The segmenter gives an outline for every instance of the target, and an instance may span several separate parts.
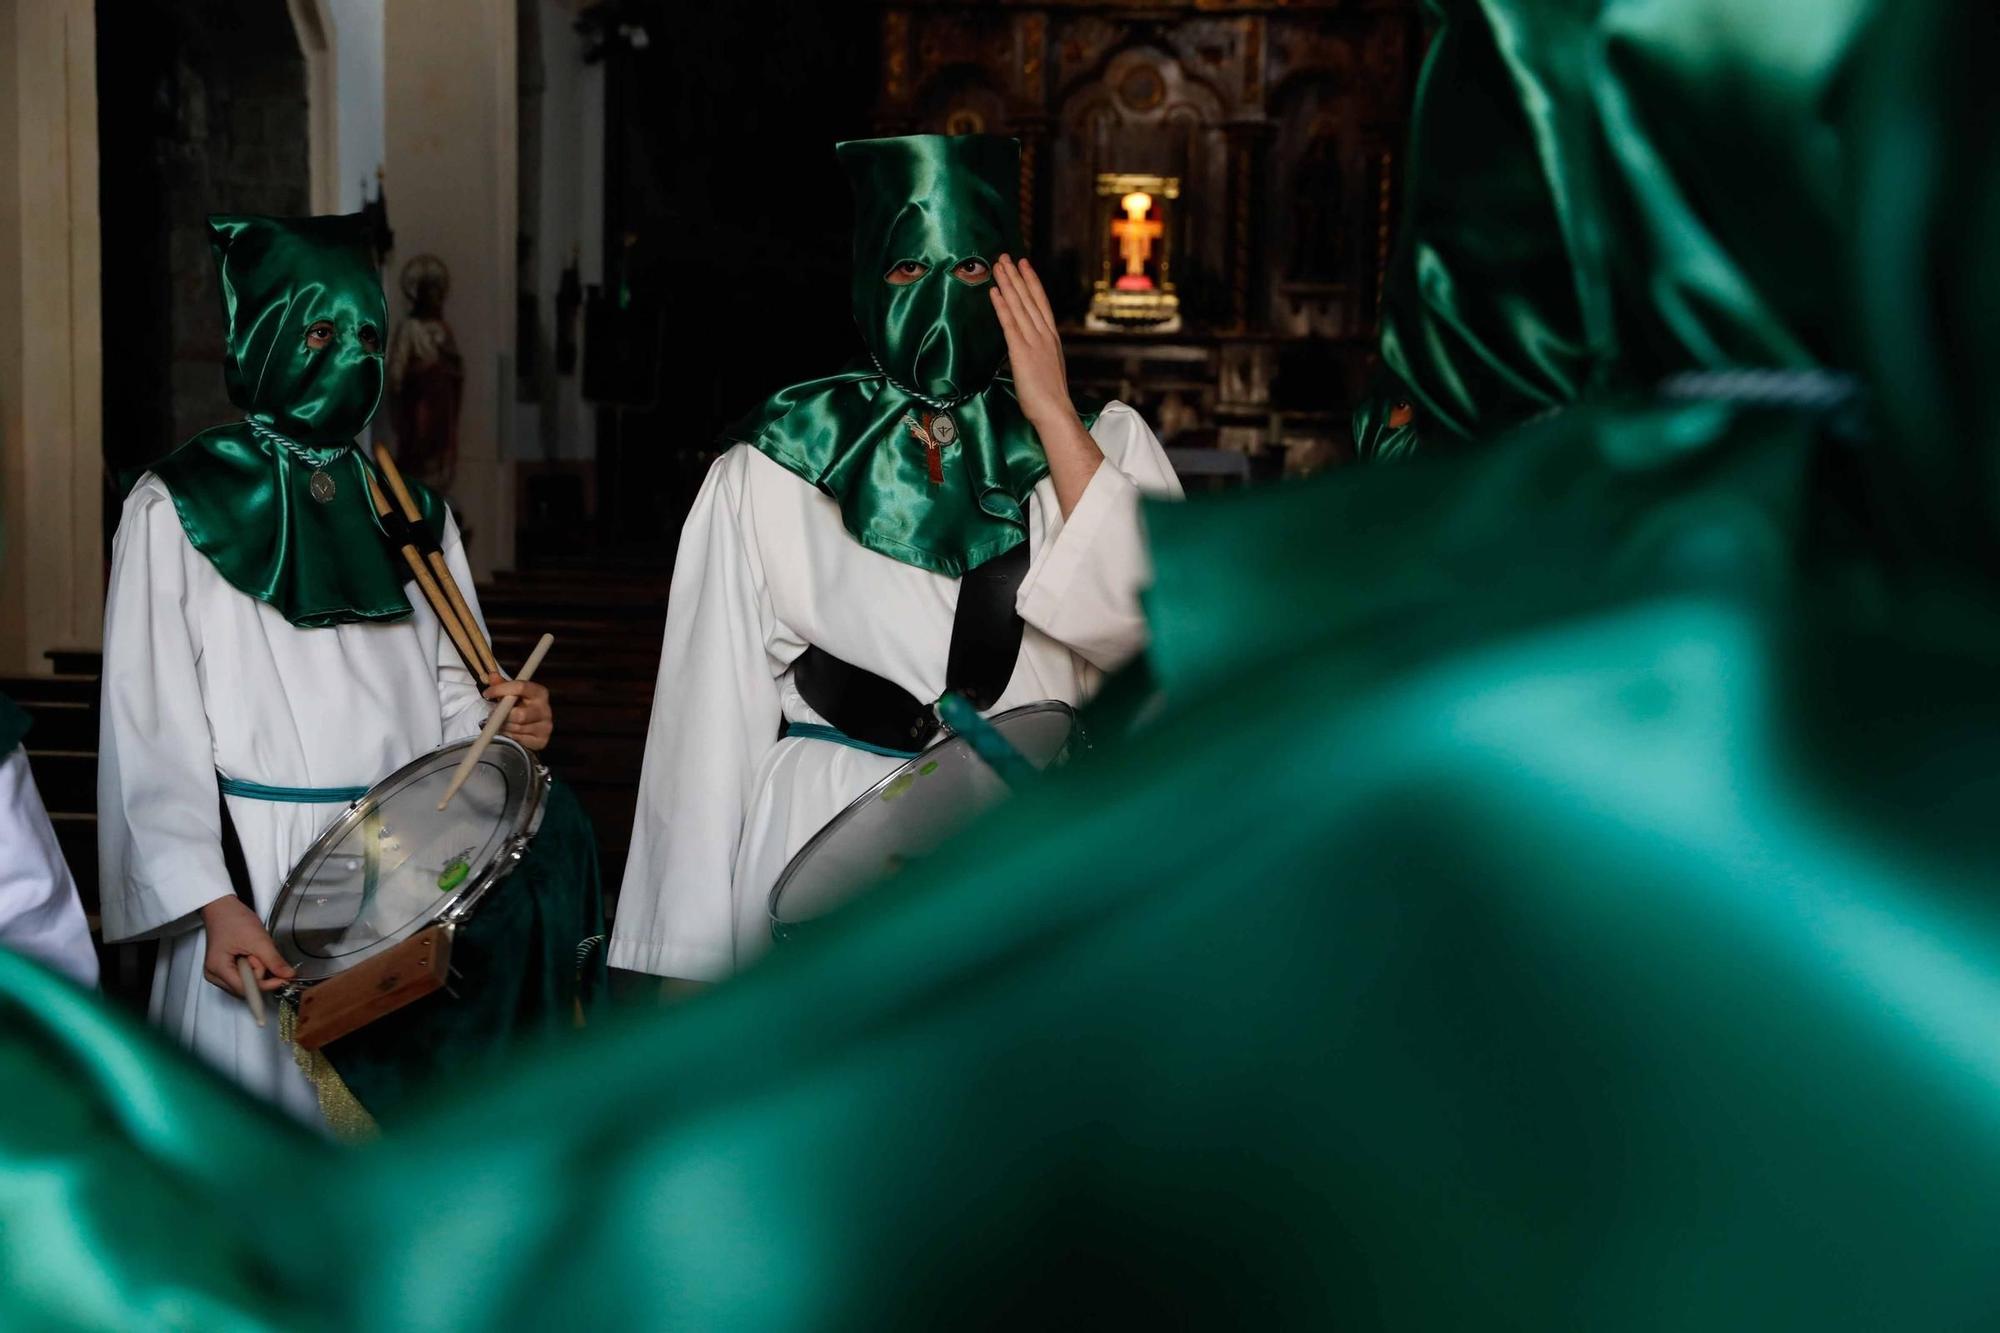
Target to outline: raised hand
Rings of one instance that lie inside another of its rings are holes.
[[[1066,517],[1073,509],[1103,458],[1078,416],[1068,393],[1065,361],[1053,311],[1042,284],[1027,261],[1002,255],[994,265],[992,299],[1007,343],[1017,402],[1043,442],[1061,511]]]
[[[1067,391],[1066,368],[1056,322],[1044,288],[1028,263],[1003,255],[994,265],[992,299],[1004,332],[1013,374],[1016,396],[1026,417],[1037,426],[1076,416]]]

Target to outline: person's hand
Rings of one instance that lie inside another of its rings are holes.
[[[991,297],[1006,340],[1017,399],[1024,415],[1043,434],[1078,419],[1068,392],[1064,357],[1055,317],[1043,287],[1028,262],[1002,255],[993,266],[994,281]]]
[[[1044,288],[1028,263],[1003,255],[994,265],[993,302],[1006,339],[1013,371],[1016,400],[1043,444],[1060,511],[1066,518],[1074,509],[1104,457],[1075,410],[1067,388],[1066,368],[1055,319]]]
[[[200,909],[207,940],[203,974],[208,981],[240,999],[244,996],[237,959],[248,958],[259,988],[267,992],[279,989],[294,976],[294,969],[286,963],[267,931],[250,907],[232,895],[215,899]]]
[[[530,751],[540,751],[548,745],[552,737],[553,715],[549,691],[544,685],[533,681],[505,680],[496,674],[491,676],[483,697],[495,701],[512,696],[517,700],[500,734],[517,742]]]

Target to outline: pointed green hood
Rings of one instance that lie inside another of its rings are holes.
[[[992,278],[967,283],[954,272],[962,263],[1018,254],[1019,144],[990,136],[915,136],[843,143],[836,149],[853,187],[855,210],[853,307],[868,357],[854,370],[780,390],[734,428],[728,438],[745,441],[839,501],[846,530],[866,547],[906,563],[954,577],[1014,547],[1027,537],[1027,497],[1048,470],[1041,442],[1018,408],[1011,381],[999,372],[1005,344],[989,295]],[[904,286],[887,281],[890,270],[906,261],[924,267],[923,277]]]
[[[221,283],[228,337],[223,368],[230,397],[245,419],[201,432],[152,469],[170,491],[189,540],[233,587],[270,605],[301,628],[405,618],[412,610],[403,590],[404,574],[385,546],[366,486],[370,465],[352,443],[373,417],[383,390],[387,310],[361,215],[292,219],[218,215],[208,222]],[[427,491],[414,487],[434,536],[442,532],[443,508]]]

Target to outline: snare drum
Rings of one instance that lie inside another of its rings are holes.
[[[270,934],[302,985],[311,988],[386,954],[432,928],[454,931],[490,891],[519,865],[541,822],[552,777],[522,746],[506,738],[496,738],[448,809],[435,809],[471,741],[447,745],[402,767],[367,792],[321,835],[282,884],[268,922]],[[298,1040],[310,1049],[320,1043],[307,1030],[308,1013],[303,1007]]]
[[[911,759],[863,793],[815,835],[792,857],[770,892],[768,909],[773,939],[784,939],[847,901],[866,886],[936,848],[1007,794],[1007,786],[964,737],[952,736]],[[1074,709],[1055,700],[1010,709],[986,720],[1038,770],[1062,761],[1076,728]]]
[[[522,1043],[572,1031],[606,994],[603,905],[594,832],[577,796],[516,743],[499,737],[444,813],[435,807],[470,742],[449,745],[406,765],[368,791],[322,834],[282,884],[269,922],[272,936],[299,976],[281,997],[301,1059],[333,1119],[321,1070],[337,1075],[339,1106],[352,1099],[375,1123],[390,1123],[423,1102],[427,1092],[503,1062]]]

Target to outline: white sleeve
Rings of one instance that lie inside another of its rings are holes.
[[[741,831],[758,767],[775,743],[782,718],[777,664],[768,651],[776,621],[742,505],[746,448],[739,446],[713,465],[682,529],[671,585],[661,660],[641,773],[636,818],[607,961],[614,967],[706,982],[726,978],[735,967],[732,879]]]
[[[0,863],[0,944],[65,974],[88,988],[98,981],[98,962],[78,893],[30,771],[25,751],[18,747],[0,765]]]
[[[449,635],[437,626],[438,689],[444,741],[448,744],[473,737],[485,723],[492,704],[483,697],[483,688],[465,668]],[[441,544],[446,566],[462,593],[481,633],[490,641],[457,524],[447,510]],[[406,594],[420,623],[436,624],[435,616],[414,580],[406,585]]]
[[[1147,631],[1139,599],[1152,577],[1139,501],[1143,496],[1178,500],[1183,492],[1158,439],[1138,413],[1123,403],[1111,402],[1099,416],[1091,431],[1105,457],[1068,518],[1057,517],[1050,489],[1047,508],[1057,534],[1035,556],[1017,594],[1017,610],[1024,620],[1100,669],[1113,670],[1145,648]]]
[[[204,904],[233,892],[223,861],[213,749],[197,665],[201,649],[190,611],[187,560],[191,554],[172,501],[148,478],[128,498],[114,543],[112,570],[106,603],[98,784],[98,827],[103,938],[114,941],[177,933],[200,924],[195,915]]]

